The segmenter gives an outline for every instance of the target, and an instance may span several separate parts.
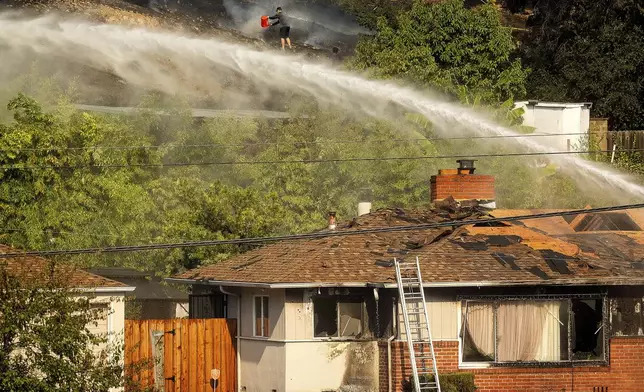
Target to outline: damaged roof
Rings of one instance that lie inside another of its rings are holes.
[[[448,201],[433,209],[419,210],[382,209],[338,225],[336,230],[343,231],[444,222],[453,220],[476,219],[482,223],[454,228],[440,228],[285,241],[264,246],[221,262],[191,270],[174,277],[180,280],[221,282],[225,284],[259,284],[280,287],[302,284],[328,285],[395,284],[394,258],[409,260],[419,259],[424,283],[431,285],[564,285],[587,284],[643,284],[644,278],[644,242],[619,236],[621,252],[609,252],[611,238],[585,237],[589,233],[552,235],[523,223],[484,223],[490,216],[488,212],[474,204],[455,205]],[[629,247],[638,248],[631,252]]]

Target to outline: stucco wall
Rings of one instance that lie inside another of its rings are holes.
[[[286,344],[286,391],[311,392],[346,390],[370,392],[378,390],[378,382],[379,360],[377,342],[349,342],[312,341],[308,342],[291,342]]]
[[[242,338],[240,341],[240,384],[241,391],[252,392],[261,392],[275,390],[279,392],[283,392],[287,390],[285,384],[285,362],[286,351],[284,342],[277,342],[266,340],[255,340]]]

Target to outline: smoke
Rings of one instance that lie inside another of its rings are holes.
[[[367,80],[353,74],[306,61],[299,57],[258,51],[212,38],[193,38],[176,34],[108,25],[100,25],[50,16],[35,18],[19,18],[14,14],[0,14],[0,48],[16,66],[15,60],[27,55],[52,61],[58,59],[109,72],[131,85],[146,87],[172,94],[209,94],[220,97],[223,102],[235,95],[242,102],[264,102],[274,100],[277,94],[295,94],[346,109],[381,118],[384,110],[392,104],[405,110],[421,114],[433,123],[438,136],[449,137],[457,131],[470,136],[503,136],[508,138],[496,139],[500,150],[514,149],[524,152],[554,153],[558,151],[539,138],[517,138],[517,133],[498,125],[481,114],[423,92],[390,83]],[[550,155],[549,159],[555,162],[573,178],[596,192],[642,198],[644,189],[624,174],[573,155]],[[0,68],[3,72],[8,65],[4,60]],[[390,117],[392,123],[400,122],[398,117]]]

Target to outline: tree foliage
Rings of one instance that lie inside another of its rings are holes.
[[[398,14],[396,26],[392,26],[383,18],[378,19],[378,30],[376,36],[363,38],[356,48],[356,54],[350,64],[353,69],[370,71],[375,76],[385,78],[400,78],[444,92],[464,100],[476,97],[485,103],[499,103],[511,98],[519,98],[525,95],[524,83],[527,73],[513,56],[516,46],[511,35],[510,29],[502,26],[498,12],[492,4],[485,4],[472,9],[467,8],[459,0],[449,0],[431,4],[424,1],[416,1],[410,10]]]
[[[640,0],[614,0],[549,0],[538,2],[535,8],[534,28],[525,43],[523,59],[533,71],[527,83],[531,98],[558,101],[585,101],[593,103],[593,115],[599,117],[609,117],[617,129],[644,129],[644,49],[644,9]]]
[[[28,249],[67,249],[253,237],[306,232],[324,227],[328,211],[336,211],[340,220],[353,218],[362,195],[369,192],[375,208],[388,207],[416,208],[429,205],[429,179],[439,169],[456,164],[431,156],[505,151],[495,139],[458,142],[431,140],[441,136],[427,120],[418,116],[398,117],[396,123],[357,116],[338,109],[332,112],[306,107],[306,115],[283,120],[219,118],[195,120],[189,116],[182,99],[166,106],[167,116],[148,109],[164,105],[153,95],[147,97],[133,116],[97,115],[74,110],[64,98],[47,111],[31,98],[20,94],[8,104],[14,120],[0,126],[0,223],[4,229],[0,239],[4,243]],[[496,158],[480,162],[480,171],[497,175],[498,198],[504,207],[545,207],[566,199],[566,205],[583,207],[582,200],[572,197],[576,189],[564,175],[561,183],[552,182],[556,176],[544,176],[518,159]],[[208,263],[213,263],[250,247],[227,246],[168,249],[132,253],[79,255],[69,258],[79,266],[127,266],[167,275]],[[495,113],[497,118],[508,123],[517,122],[509,100]],[[480,99],[470,103],[479,107]],[[380,160],[387,157],[404,159]]]
[[[90,307],[88,297],[80,296],[61,281],[65,277],[57,272],[53,264],[42,274],[31,271],[26,267],[17,270],[2,263],[0,267],[0,350],[0,391],[52,392],[57,391],[79,392],[94,391],[105,392],[112,388],[122,385],[122,368],[119,350],[108,343],[108,336],[93,335],[87,327],[106,316],[105,311]]]

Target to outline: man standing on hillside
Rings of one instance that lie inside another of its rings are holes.
[[[279,31],[282,50],[285,50],[285,43],[288,43],[289,49],[292,49],[290,38],[290,25],[288,20],[282,11],[282,7],[277,7],[275,16],[270,16],[269,19],[277,21],[270,26],[274,26],[280,23],[280,27]]]

